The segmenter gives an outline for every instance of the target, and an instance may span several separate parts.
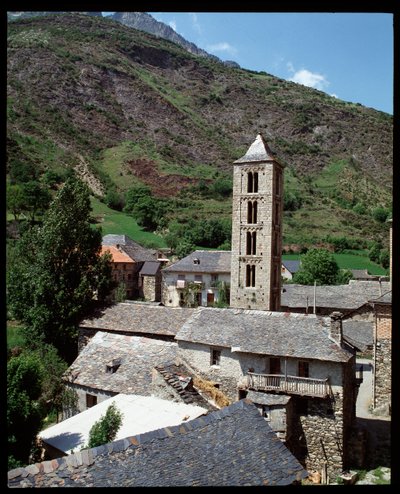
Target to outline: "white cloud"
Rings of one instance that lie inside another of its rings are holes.
[[[199,34],[203,33],[200,25],[198,21],[198,17],[197,17],[196,13],[189,13],[189,15],[191,18],[192,22],[192,26],[195,31]]]
[[[169,21],[168,25],[175,31],[177,31],[177,25],[175,20],[170,20],[172,21]]]
[[[291,62],[287,62],[287,67],[288,71],[293,73],[293,76],[289,80],[293,82],[297,83],[320,90],[324,90],[330,83],[325,76],[316,72],[312,72],[306,69],[295,70],[293,65]]]
[[[329,95],[332,97],[337,98],[339,98],[337,97],[339,96],[334,93],[333,93]]]
[[[225,52],[231,55],[233,55],[237,53],[237,49],[228,43],[226,42],[221,42],[212,45],[208,45],[206,49],[210,52]]]

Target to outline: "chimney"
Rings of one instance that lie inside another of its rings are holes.
[[[342,342],[343,333],[342,322],[342,318],[343,314],[340,312],[335,311],[331,313],[330,318],[330,323],[329,336],[334,342],[340,346],[341,346]]]

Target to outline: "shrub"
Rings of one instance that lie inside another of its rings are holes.
[[[100,418],[92,427],[89,432],[89,437],[88,448],[92,448],[98,446],[109,443],[114,440],[122,423],[123,414],[119,411],[114,402],[108,407],[105,415]]]

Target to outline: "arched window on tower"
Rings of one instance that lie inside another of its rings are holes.
[[[255,265],[246,265],[246,287],[255,287]]]
[[[258,191],[258,172],[248,172],[247,177],[248,175],[247,188],[247,192],[250,193],[257,193]]]
[[[246,235],[246,255],[256,255],[256,240],[257,240],[256,236],[256,232],[247,232]]]
[[[252,172],[248,172],[247,175],[247,191],[248,193],[252,193],[253,191],[253,174]]]
[[[247,223],[250,224],[256,224],[257,222],[257,201],[250,201],[248,202],[248,206]]]

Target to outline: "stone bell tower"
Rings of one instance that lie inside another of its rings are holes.
[[[231,291],[230,306],[235,308],[280,311],[281,277],[282,226],[283,198],[283,166],[275,158],[261,134],[258,135],[244,156],[234,162],[233,185],[232,238],[231,273]]]

